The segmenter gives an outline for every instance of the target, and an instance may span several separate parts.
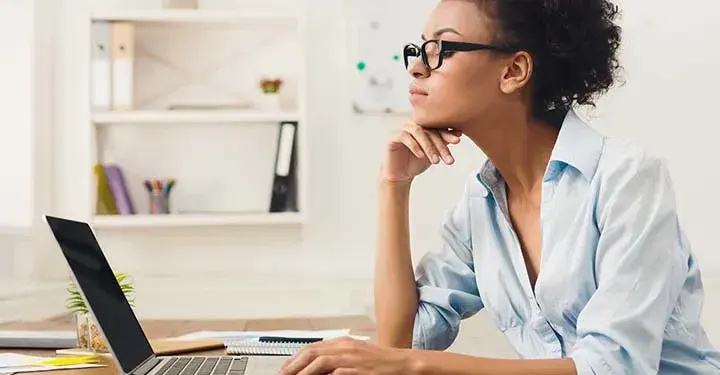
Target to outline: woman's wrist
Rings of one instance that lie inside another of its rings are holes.
[[[405,370],[402,374],[415,375],[424,375],[428,373],[426,360],[422,354],[422,351],[408,349],[404,349],[406,354],[405,361]]]
[[[381,177],[380,177],[378,181],[379,187],[382,192],[395,192],[404,193],[409,191],[411,187],[412,183],[412,179],[404,180],[391,180]]]

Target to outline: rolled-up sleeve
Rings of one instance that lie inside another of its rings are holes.
[[[451,345],[457,336],[461,320],[471,316],[483,308],[483,304],[479,294],[473,266],[473,256],[470,242],[469,209],[466,200],[462,200],[448,212],[441,229],[443,245],[440,251],[429,253],[420,260],[415,272],[419,298],[419,307],[415,319],[413,337],[413,348],[429,350],[445,350]]]
[[[628,165],[607,178],[605,191],[601,192],[596,212],[600,234],[595,266],[597,289],[578,317],[577,325],[578,339],[571,354],[580,375],[601,374],[656,374],[658,371],[664,331],[682,288],[688,268],[688,250],[684,248],[677,217],[675,197],[668,172],[662,160],[646,157],[632,165]]]

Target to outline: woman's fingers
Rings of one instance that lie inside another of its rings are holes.
[[[459,131],[447,130],[439,130],[438,133],[447,144],[456,144],[460,142],[460,137],[461,133]]]
[[[439,152],[443,160],[447,164],[453,164],[454,160],[447,145],[448,144],[443,138],[440,132],[436,131],[430,131],[429,134],[430,139],[432,140],[436,148]]]
[[[427,131],[423,128],[419,126],[415,125],[409,127],[408,131],[415,139],[422,148],[424,153],[433,164],[437,164],[440,160],[440,153],[431,139]]]
[[[431,163],[436,164],[443,160],[446,164],[450,164],[454,163],[454,159],[448,147],[448,144],[456,144],[460,142],[461,131],[449,129],[427,129],[412,123],[408,123],[401,133],[400,140],[416,157],[421,158],[426,157]]]
[[[421,146],[411,134],[405,130],[400,132],[399,141],[405,145],[417,158],[425,158],[425,154]]]

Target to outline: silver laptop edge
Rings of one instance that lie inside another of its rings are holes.
[[[281,366],[284,361],[283,357],[273,356],[268,356],[244,355],[240,356],[220,355],[213,355],[209,356],[203,355],[175,356],[170,356],[162,355],[158,356],[145,334],[141,329],[142,337],[148,345],[150,349],[150,355],[144,359],[136,366],[128,371],[124,370],[111,342],[105,332],[102,325],[98,323],[97,326],[102,338],[104,339],[106,343],[113,362],[121,373],[125,375],[129,375],[138,372],[148,365],[150,361],[157,360],[157,363],[151,368],[144,372],[147,375],[153,375],[159,372],[164,366],[168,362],[174,358],[180,357],[187,358],[216,358],[231,357],[237,359],[243,357],[247,357],[247,369],[243,374],[250,375],[257,375],[274,374]],[[70,274],[73,282],[78,286],[78,290],[86,304],[91,317],[95,322],[99,322],[97,316],[84,291],[76,277],[75,272],[71,267]],[[89,223],[80,222],[89,228],[101,252],[102,248],[98,241],[94,230]],[[52,233],[52,227],[48,221],[48,216],[63,220],[70,220],[51,215],[43,215],[43,219]],[[132,308],[130,314],[139,322]],[[56,240],[57,245],[62,247],[60,243]],[[123,298],[127,299],[123,294]]]
[[[119,370],[123,371],[123,374],[128,375],[143,367],[148,361],[157,357],[153,350],[151,355],[143,360],[140,364],[128,372],[125,372],[114,351],[112,346],[105,333],[101,324],[97,324],[98,329],[107,345],[113,361]],[[92,306],[88,301],[82,288],[79,287],[79,283],[73,271],[70,269],[70,275],[73,281],[78,287],[77,289],[85,302],[93,321],[98,321],[94,311],[93,312]],[[43,219],[48,226],[49,230],[52,231],[47,220],[47,215],[43,215]],[[88,223],[88,225],[94,236],[95,234],[94,229]],[[163,359],[162,364],[167,360]],[[152,370],[156,372],[156,369]]]

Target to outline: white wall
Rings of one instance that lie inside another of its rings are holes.
[[[3,168],[0,174],[8,183],[0,184],[0,196],[14,196],[13,200],[9,200],[0,213],[0,231],[4,228],[13,228],[18,229],[30,227],[32,223],[33,185],[32,167],[33,115],[33,99],[34,92],[33,81],[33,48],[34,28],[32,2],[12,2],[5,4],[0,14],[0,33],[8,35],[21,35],[16,38],[7,38],[6,48],[9,53],[2,61],[0,67],[0,80],[7,88],[0,91],[0,111],[8,116],[0,123],[0,160],[17,162],[17,168]]]
[[[34,250],[48,241],[37,237],[37,214],[48,208],[51,171],[47,169],[52,152],[52,139],[40,139],[51,136],[52,102],[53,91],[51,58],[54,47],[51,43],[52,31],[52,3],[41,0],[28,1],[13,0],[0,2],[0,33],[3,37],[5,49],[0,62],[0,112],[3,116],[0,122],[0,181],[2,181],[0,205],[0,301],[6,291],[20,292],[20,286],[33,278],[37,271]]]
[[[145,317],[326,315],[370,312],[376,205],[374,185],[386,137],[403,119],[395,117],[355,117],[351,112],[348,87],[344,10],[342,0],[308,0],[309,54],[309,121],[312,135],[309,144],[309,223],[301,230],[289,228],[236,228],[137,230],[130,231],[102,230],[97,233],[115,268],[134,273],[138,283],[138,312]],[[703,270],[707,289],[706,317],[720,315],[720,253],[715,251],[714,224],[720,205],[713,197],[720,178],[712,154],[718,134],[713,99],[720,80],[713,72],[720,62],[720,55],[712,47],[720,42],[711,15],[720,12],[720,6],[709,0],[692,0],[681,8],[669,0],[624,3],[626,85],[618,89],[601,102],[592,123],[606,134],[634,137],[669,159],[677,190],[682,219]],[[420,178],[412,193],[412,242],[415,258],[439,246],[437,230],[443,212],[456,198],[468,173],[482,163],[484,156],[467,142],[456,149],[458,163],[452,168],[437,167]],[[75,150],[71,134],[57,134],[53,161],[38,166],[38,176],[54,171],[54,211],[74,214],[72,208],[76,201],[64,187],[78,176],[78,166],[71,163]],[[64,280],[66,272],[57,250],[46,242],[33,248],[32,266],[42,273],[36,280]],[[60,18],[56,38],[62,40],[74,8],[83,2],[66,0],[58,3]],[[56,115],[63,115],[63,94],[72,82],[66,77],[56,76]],[[720,340],[720,322],[704,319],[715,340]],[[63,59],[57,58],[54,72],[64,72]],[[60,301],[54,302],[48,311],[61,311]]]

